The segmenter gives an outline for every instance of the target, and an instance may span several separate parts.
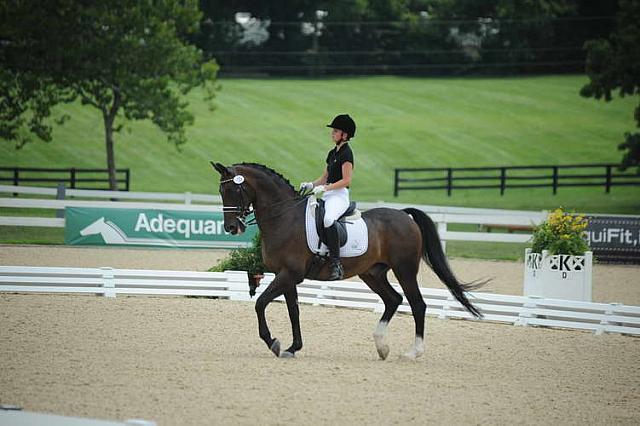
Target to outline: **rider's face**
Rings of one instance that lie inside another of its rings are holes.
[[[346,135],[346,133],[339,129],[337,129],[333,128],[331,132],[331,137],[334,143],[338,143],[342,142]]]

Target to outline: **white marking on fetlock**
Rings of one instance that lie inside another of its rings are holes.
[[[422,337],[416,336],[415,341],[414,347],[412,348],[404,354],[401,356],[406,359],[414,360],[424,354],[425,349],[424,346],[424,341]]]
[[[385,343],[385,339],[386,331],[388,324],[388,322],[384,321],[380,321],[373,335],[377,351],[381,359],[386,359],[390,351],[389,346]]]

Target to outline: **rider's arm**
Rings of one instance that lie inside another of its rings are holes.
[[[314,181],[312,182],[314,186],[323,185],[326,183],[328,176],[328,172],[326,168],[325,169],[322,175]]]
[[[351,184],[353,165],[351,162],[347,161],[342,164],[342,174],[343,178],[338,181],[325,186],[326,191],[334,190],[347,187]]]

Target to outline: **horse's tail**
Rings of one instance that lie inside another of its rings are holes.
[[[482,314],[468,299],[465,293],[478,288],[485,284],[490,280],[479,280],[468,283],[461,283],[455,276],[450,268],[442,247],[436,226],[432,220],[423,211],[413,208],[406,208],[402,210],[411,215],[416,223],[419,227],[423,238],[423,246],[422,257],[440,279],[448,288],[452,294],[470,313],[481,319]]]

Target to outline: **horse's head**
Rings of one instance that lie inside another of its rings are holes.
[[[255,198],[255,193],[253,189],[247,181],[244,175],[236,173],[233,167],[226,167],[219,163],[215,163],[211,162],[212,166],[221,174],[219,191],[221,195],[223,203],[224,219],[224,229],[233,235],[244,232],[247,226],[245,220],[246,216],[251,212],[250,208]]]

